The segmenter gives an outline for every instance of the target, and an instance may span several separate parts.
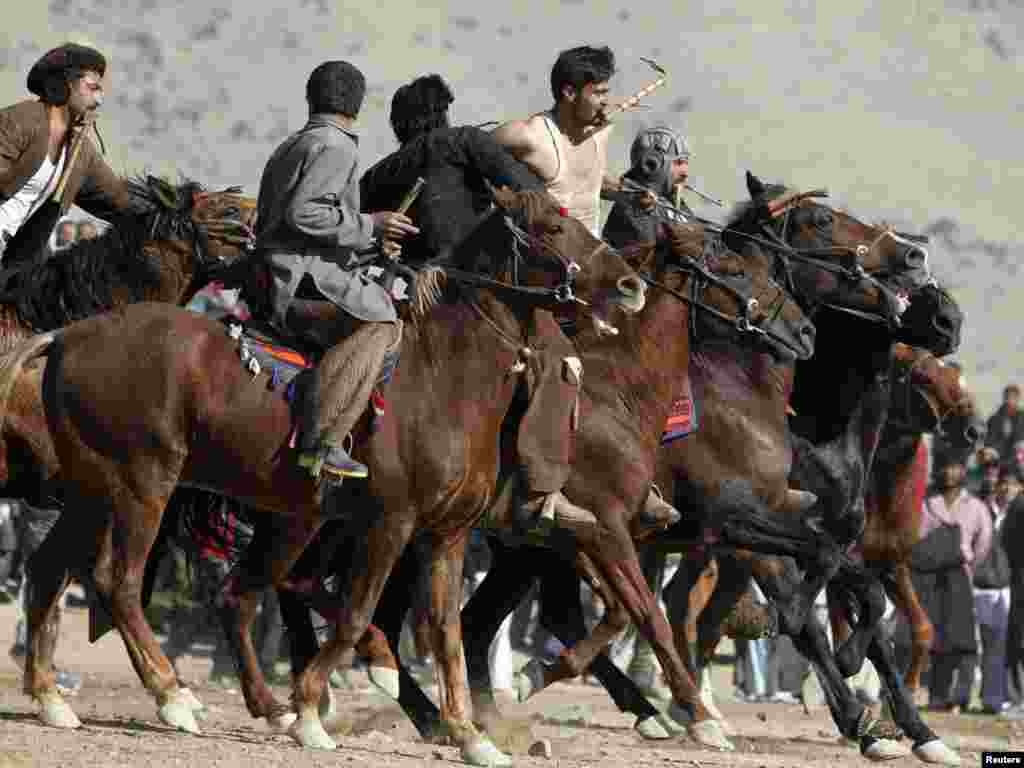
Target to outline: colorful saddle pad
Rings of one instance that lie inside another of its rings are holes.
[[[664,445],[686,436],[696,431],[699,427],[699,404],[694,396],[690,378],[688,376],[682,383],[681,392],[673,401],[660,442]]]

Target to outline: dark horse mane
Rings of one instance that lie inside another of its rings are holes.
[[[161,179],[140,176],[127,180],[132,209],[112,218],[110,227],[97,238],[79,241],[49,258],[28,263],[9,278],[3,289],[2,301],[14,306],[20,320],[37,332],[51,330],[112,308],[114,304],[112,288],[127,288],[132,300],[141,300],[160,284],[160,264],[143,249],[145,242],[158,239],[184,239],[191,229],[192,192],[203,190],[200,184],[186,179],[176,188]]]

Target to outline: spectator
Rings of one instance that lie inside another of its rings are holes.
[[[69,219],[64,219],[58,225],[55,230],[52,251],[58,252],[67,248],[75,242],[77,238],[77,226],[75,222]]]
[[[932,648],[932,667],[929,684],[930,705],[932,709],[951,710],[958,707],[963,711],[968,707],[977,654],[973,593],[971,587],[976,565],[987,557],[992,540],[992,520],[986,505],[965,489],[966,470],[963,461],[954,459],[938,466],[936,493],[926,499],[922,519],[922,539],[915,549],[915,566],[921,599],[936,629],[936,638]]]
[[[1006,647],[1010,602],[1010,565],[1001,536],[1002,527],[1010,504],[1020,492],[1020,484],[1007,467],[1000,470],[992,496],[985,502],[993,520],[993,541],[988,557],[979,563],[975,571],[974,586],[975,613],[979,628],[982,651],[982,697],[983,711],[988,714],[998,714],[1008,707],[1008,694],[1006,668]]]
[[[88,220],[86,220],[79,223],[77,229],[77,240],[89,240],[97,238],[99,235],[99,230],[95,223]]]
[[[1024,412],[1020,407],[1020,388],[1015,384],[1011,384],[1004,389],[1003,398],[1003,403],[988,421],[987,426],[986,446],[994,448],[999,454],[1001,462],[1005,465],[1011,465],[1016,459],[1016,448],[1018,444],[1024,442]]]

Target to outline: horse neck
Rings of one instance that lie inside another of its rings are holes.
[[[650,290],[654,297],[649,299],[641,312],[632,316],[624,316],[618,323],[619,333],[615,338],[598,340],[595,332],[588,330],[577,336],[577,346],[581,353],[584,369],[583,386],[590,391],[602,388],[610,389],[633,409],[638,418],[655,421],[659,428],[665,423],[660,413],[670,406],[680,379],[688,373],[690,358],[690,329],[688,307],[683,301],[653,285]],[[685,293],[685,279],[677,290]]]
[[[705,388],[715,389],[718,399],[728,401],[738,408],[745,408],[773,422],[784,423],[785,410],[792,391],[794,371],[793,364],[778,362],[769,354],[727,338],[709,338],[699,340],[691,359],[692,376],[700,378]]]
[[[854,418],[869,415],[860,408],[875,386],[876,378],[887,371],[891,341],[888,330],[832,310],[823,310],[815,320],[817,334],[814,357],[797,363],[792,403],[797,415],[791,419],[791,429],[814,444],[828,443],[846,432]]]

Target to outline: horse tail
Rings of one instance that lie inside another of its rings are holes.
[[[52,331],[28,338],[0,359],[0,427],[2,427],[8,408],[8,402],[15,383],[27,364],[36,358],[46,356],[54,342],[59,338],[61,331]]]

